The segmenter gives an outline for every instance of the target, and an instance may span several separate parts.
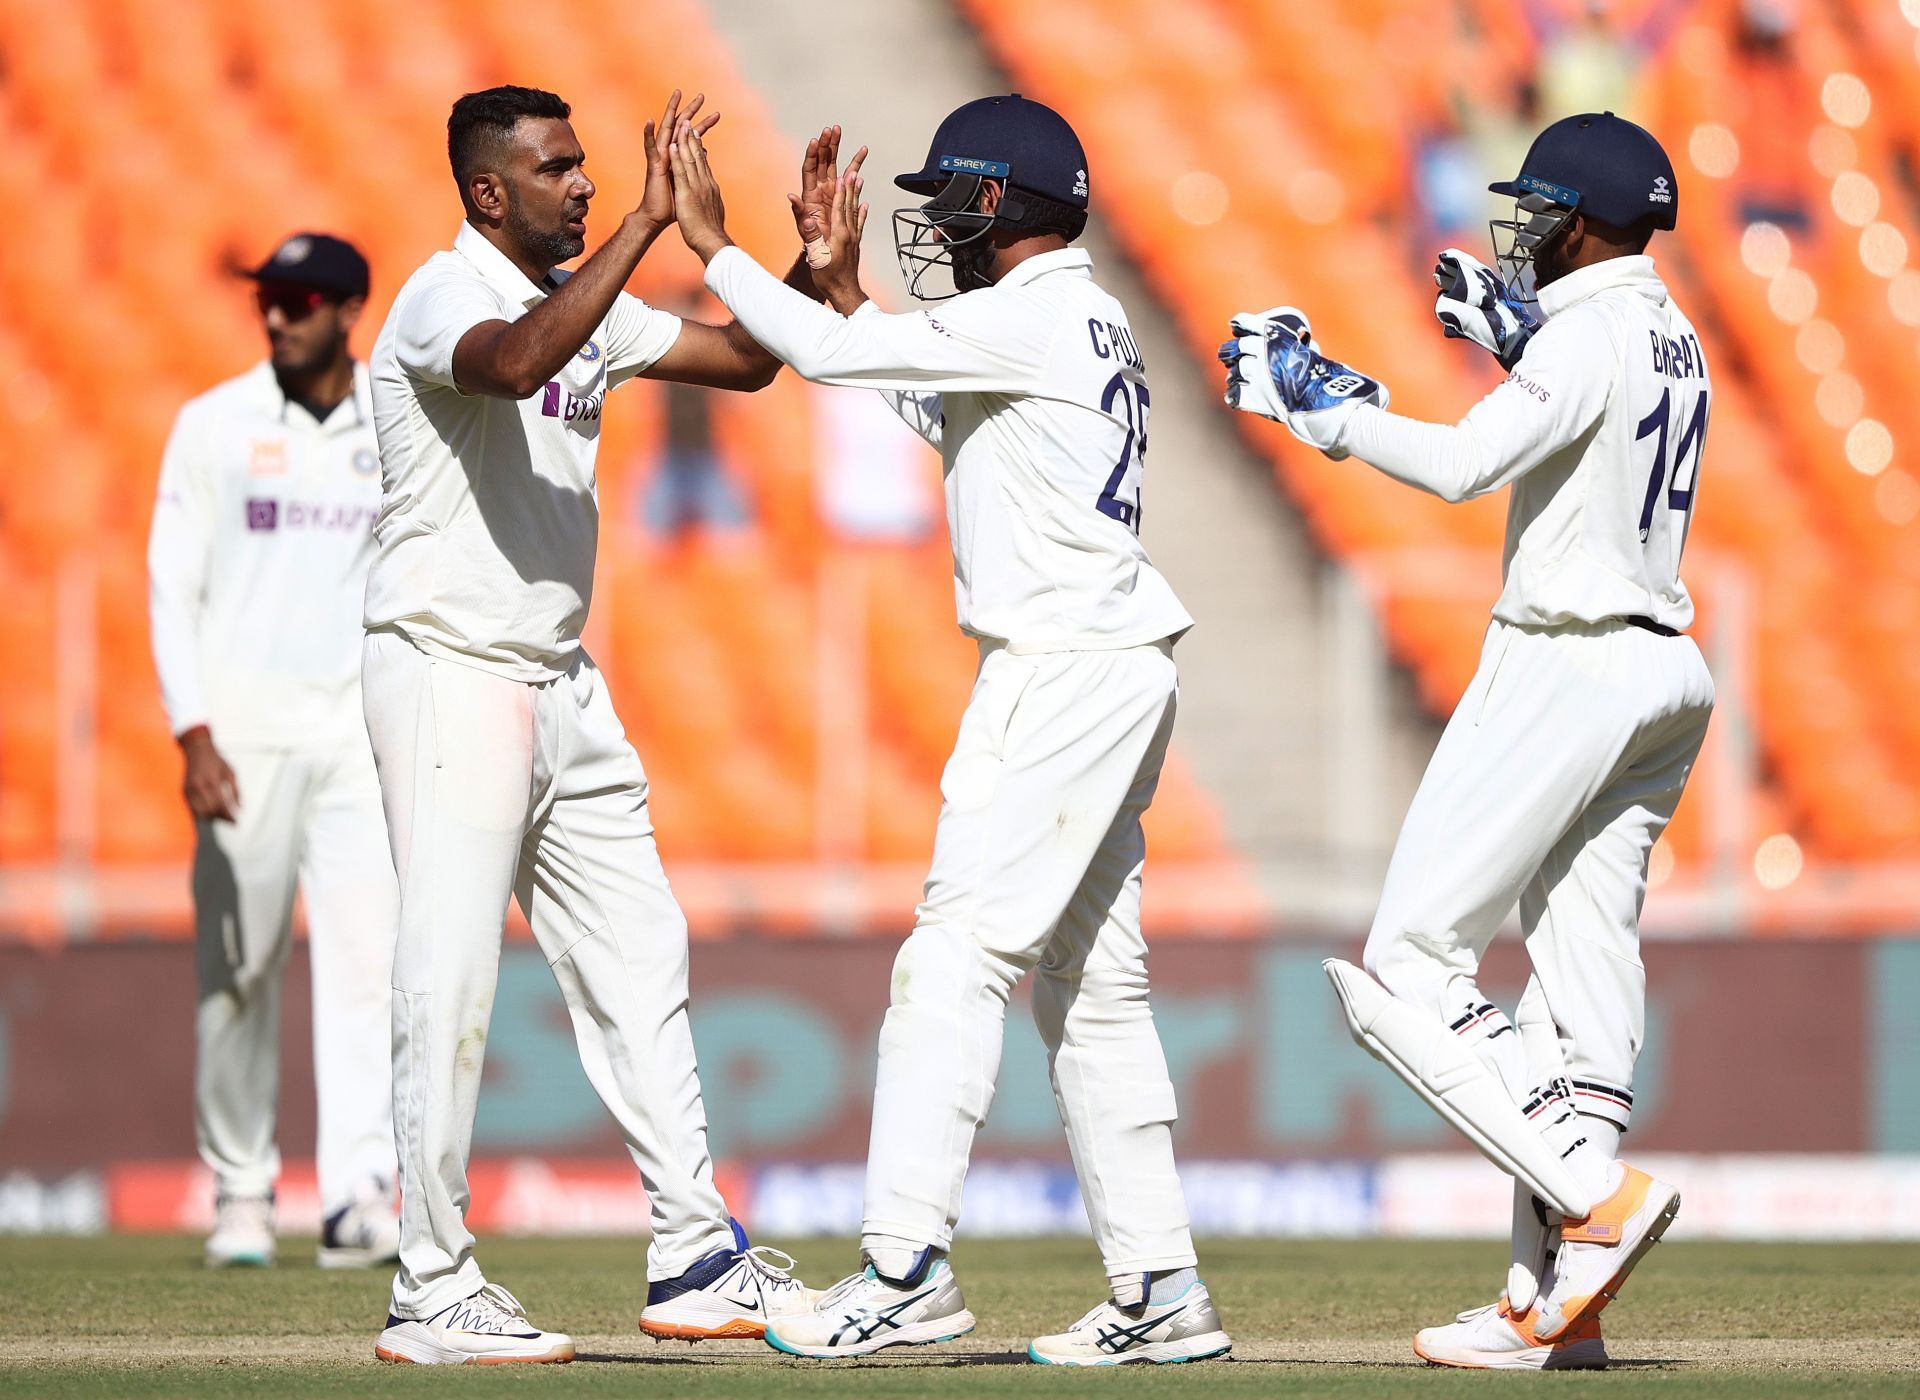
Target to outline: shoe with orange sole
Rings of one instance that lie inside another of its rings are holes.
[[[734,1247],[713,1252],[676,1278],[652,1282],[638,1325],[641,1331],[656,1338],[690,1341],[762,1338],[769,1322],[811,1311],[819,1295],[792,1275],[795,1260],[777,1249],[750,1245],[744,1231],[734,1222]]]
[[[1504,1295],[1498,1303],[1460,1314],[1453,1324],[1419,1331],[1413,1343],[1415,1353],[1430,1364],[1460,1368],[1549,1370],[1605,1368],[1609,1362],[1597,1315],[1578,1321],[1553,1341],[1542,1339],[1535,1330],[1536,1308],[1516,1316]]]
[[[1559,1249],[1553,1262],[1553,1284],[1532,1309],[1535,1335],[1543,1341],[1555,1341],[1585,1321],[1595,1319],[1617,1294],[1631,1271],[1661,1238],[1677,1215],[1681,1200],[1680,1191],[1621,1161],[1622,1178],[1615,1190],[1582,1218],[1563,1221]]]

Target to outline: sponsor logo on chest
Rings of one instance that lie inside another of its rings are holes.
[[[600,419],[606,390],[600,389],[583,398],[568,391],[557,381],[550,381],[543,387],[541,411],[542,416],[559,419],[568,423],[592,421]]]
[[[378,513],[378,506],[344,502],[252,497],[245,501],[246,528],[251,532],[285,531],[370,533]]]

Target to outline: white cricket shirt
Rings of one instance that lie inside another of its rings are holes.
[[[554,271],[550,288],[536,285],[470,224],[463,223],[451,250],[437,253],[404,283],[377,341],[370,365],[384,494],[376,527],[377,551],[366,593],[365,626],[399,632],[424,651],[531,683],[562,676],[579,644],[591,597],[598,524],[595,466],[601,414],[607,391],[660,359],[678,339],[681,321],[623,292],[583,347],[541,391],[520,402],[463,392],[455,385],[451,357],[462,335],[483,321],[515,321],[545,299],[568,274]]]
[[[869,302],[847,318],[787,287],[738,249],[729,247],[708,263],[706,284],[760,343],[810,381],[884,389],[904,419],[942,452],[959,624],[968,634],[1033,651],[1114,648],[1150,643],[1185,631],[1193,623],[1138,538],[1150,395],[1142,358],[1121,305],[1093,281],[1089,255],[1071,248],[1029,258],[991,288],[969,292],[928,310],[889,316]]]
[[[321,423],[283,393],[268,361],[263,363],[190,401],[181,409],[165,448],[148,548],[151,638],[166,711],[175,735],[205,723],[221,747],[283,747],[365,740],[359,700],[360,611],[381,495],[368,372],[356,364],[353,393]]]
[[[1503,562],[1504,587],[1493,616],[1520,626],[1544,626],[1642,616],[1682,631],[1693,621],[1693,603],[1679,575],[1710,412],[1711,387],[1704,355],[1692,325],[1672,300],[1648,255],[1612,259],[1577,270],[1539,290],[1539,305],[1546,318],[1509,377],[1454,426],[1427,424],[1366,405],[1354,411],[1339,444],[1390,475],[1451,500],[1470,499],[1512,483]]]

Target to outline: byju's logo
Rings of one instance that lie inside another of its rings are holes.
[[[1657,176],[1654,182],[1654,186],[1649,196],[1649,201],[1664,204],[1672,204],[1673,196],[1669,180],[1664,176]]]
[[[560,418],[567,422],[598,420],[603,404],[604,392],[582,399],[566,392],[557,381],[549,381],[543,388],[541,412],[543,416]]]
[[[246,502],[246,512],[247,528],[251,531],[274,531],[278,525],[278,501],[273,499],[249,498]]]

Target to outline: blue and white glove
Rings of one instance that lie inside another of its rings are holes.
[[[1391,395],[1382,383],[1323,356],[1313,347],[1309,322],[1299,309],[1282,306],[1261,314],[1239,313],[1230,324],[1236,338],[1221,345],[1218,356],[1227,367],[1226,402],[1233,407],[1284,423],[1296,437],[1338,461],[1348,455],[1340,442],[1350,415],[1363,402],[1386,408]]]
[[[1438,255],[1434,276],[1439,292],[1434,311],[1448,338],[1466,338],[1488,350],[1505,369],[1512,370],[1538,326],[1527,308],[1509,295],[1494,271],[1468,253],[1450,247]]]

